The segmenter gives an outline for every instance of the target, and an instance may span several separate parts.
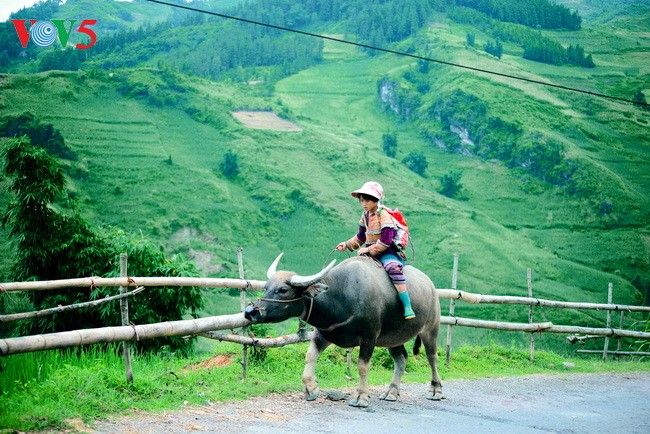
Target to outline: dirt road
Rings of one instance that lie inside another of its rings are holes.
[[[457,433],[547,433],[551,432],[572,433],[650,433],[650,373],[630,373],[626,374],[587,374],[541,375],[511,378],[446,381],[443,385],[446,399],[438,402],[425,400],[426,384],[404,385],[398,402],[383,402],[377,398],[383,388],[373,388],[370,407],[363,409],[349,407],[345,400],[331,400],[322,395],[316,402],[305,402],[301,393],[261,397],[242,402],[194,407],[158,415],[142,415],[96,423],[94,433],[194,433],[198,432],[279,433],[313,432],[330,433],[415,433],[434,432]],[[349,394],[351,390],[343,390],[339,395]]]

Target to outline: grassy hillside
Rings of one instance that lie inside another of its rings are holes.
[[[487,102],[492,113],[563,142],[568,152],[601,169],[617,182],[602,185],[602,192],[617,205],[617,220],[603,220],[594,213],[590,198],[571,196],[521,174],[498,161],[445,152],[420,134],[418,123],[402,121],[384,107],[377,96],[377,81],[386,76],[398,77],[417,66],[412,60],[392,55],[368,57],[349,46],[327,42],[322,63],[278,82],[271,96],[253,84],[211,81],[152,68],[123,69],[103,72],[59,72],[0,76],[0,116],[28,111],[59,129],[79,160],[69,164],[69,190],[85,216],[96,225],[114,225],[157,241],[165,252],[186,254],[200,264],[206,276],[236,276],[236,247],[243,246],[247,277],[261,279],[278,252],[287,252],[282,266],[306,274],[319,270],[336,244],[354,234],[361,209],[348,193],[368,179],[380,180],[387,194],[386,204],[404,209],[413,231],[416,265],[428,274],[438,287],[450,287],[453,253],[460,253],[459,289],[490,294],[526,295],[526,268],[534,269],[534,291],[539,298],[605,303],[608,282],[614,282],[616,303],[641,303],[650,268],[648,113],[631,106],[440,66],[430,73],[432,90],[467,89]],[[506,53],[500,62],[480,50],[464,47],[468,27],[455,24],[439,13],[420,37],[435,58],[612,93],[634,89],[648,72],[640,54],[622,58],[604,42],[610,37],[647,51],[649,42],[633,28],[612,34],[597,22],[579,32],[557,34],[566,40],[578,40],[603,66],[587,72],[580,68],[543,66]],[[301,132],[279,132],[247,129],[230,115],[231,110],[274,110],[299,125]],[[457,315],[526,321],[527,309],[463,305],[457,306]],[[596,326],[603,322],[604,314],[538,310],[536,319]],[[440,177],[451,170],[459,170],[465,194],[462,201],[439,195]],[[411,151],[423,152],[430,164],[423,177],[409,170],[400,161]],[[526,338],[520,335],[461,330],[460,341]],[[239,304],[221,292],[212,298],[207,313],[231,313]],[[229,180],[219,167],[229,149],[238,156],[239,175]],[[389,158],[382,151],[382,133],[395,132],[399,142],[397,159]],[[0,265],[5,273],[12,256],[7,243],[1,244]],[[541,342],[560,342],[564,338],[542,336]],[[7,190],[0,189],[0,205],[7,200]],[[598,36],[588,46],[586,34]],[[345,259],[344,253],[333,253],[332,258]],[[476,32],[481,45],[488,38]]]

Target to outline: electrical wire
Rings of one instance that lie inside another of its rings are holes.
[[[590,91],[541,81],[474,67],[440,60],[408,53],[351,41],[333,37],[280,26],[248,19],[200,9],[188,6],[171,3],[159,0],[145,0],[151,3],[155,3],[219,17],[246,23],[262,26],[279,30],[346,44],[368,49],[397,55],[440,64],[464,69],[522,81],[560,89],[589,95],[633,104],[650,108],[650,104],[647,103]]]

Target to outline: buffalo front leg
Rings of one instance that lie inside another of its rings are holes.
[[[371,343],[361,344],[359,357],[357,365],[359,376],[359,384],[357,389],[348,402],[349,406],[360,407],[368,407],[369,403],[368,373],[370,368],[371,358],[374,351],[374,342]]]
[[[400,391],[401,377],[405,371],[407,358],[407,354],[405,346],[401,345],[397,347],[389,348],[389,352],[394,360],[394,375],[388,390],[381,395],[379,399],[390,401],[395,401],[398,399]]]
[[[302,378],[304,389],[305,397],[307,401],[312,401],[318,398],[320,392],[315,372],[316,363],[319,356],[331,343],[327,341],[315,330],[307,352],[305,358],[306,362],[303,373]]]

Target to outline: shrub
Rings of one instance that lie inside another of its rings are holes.
[[[140,236],[132,237],[121,231],[114,231],[105,236],[110,240],[113,266],[105,277],[119,277],[118,267],[120,254],[126,253],[128,258],[128,274],[134,276],[169,277],[198,277],[198,273],[194,265],[181,255],[175,255],[169,258],[156,246],[148,240]],[[193,317],[197,317],[197,311],[203,307],[203,300],[200,288],[192,287],[149,287],[129,301],[129,320],[136,324],[148,324],[182,319],[186,313],[190,313]],[[136,346],[139,351],[154,352],[165,346],[169,347],[171,351],[178,351],[185,355],[190,354],[195,338],[187,339],[180,337],[166,337],[156,339],[139,341]],[[119,303],[103,304],[99,311],[102,322],[106,325],[119,324],[121,316]],[[96,288],[90,296],[95,299],[115,294],[115,288]]]
[[[396,158],[397,146],[398,146],[397,135],[394,133],[384,133],[382,136],[382,148],[384,152],[388,157],[392,158]]]
[[[413,151],[406,156],[402,161],[404,165],[414,172],[420,175],[420,176],[424,176],[425,172],[428,167],[428,162],[426,158],[422,152],[418,151]]]
[[[553,140],[544,141],[535,139],[525,141],[514,149],[512,157],[512,162],[513,166],[519,166],[525,169],[534,176],[545,181],[552,183],[554,180],[552,176],[553,170],[563,162],[564,148],[562,144]]]
[[[238,156],[232,150],[228,150],[224,155],[221,166],[221,169],[223,173],[227,178],[231,179],[238,175],[239,171],[238,160]]]
[[[454,198],[458,196],[461,191],[463,187],[461,183],[460,184],[461,172],[453,171],[443,175],[440,179],[441,187],[438,191],[441,194],[450,198]]]
[[[484,50],[488,53],[500,59],[501,59],[503,52],[503,46],[501,42],[497,39],[493,44],[490,40],[485,45]]]
[[[468,46],[473,47],[474,47],[475,43],[475,34],[473,33],[467,33],[466,36],[466,41]]]

